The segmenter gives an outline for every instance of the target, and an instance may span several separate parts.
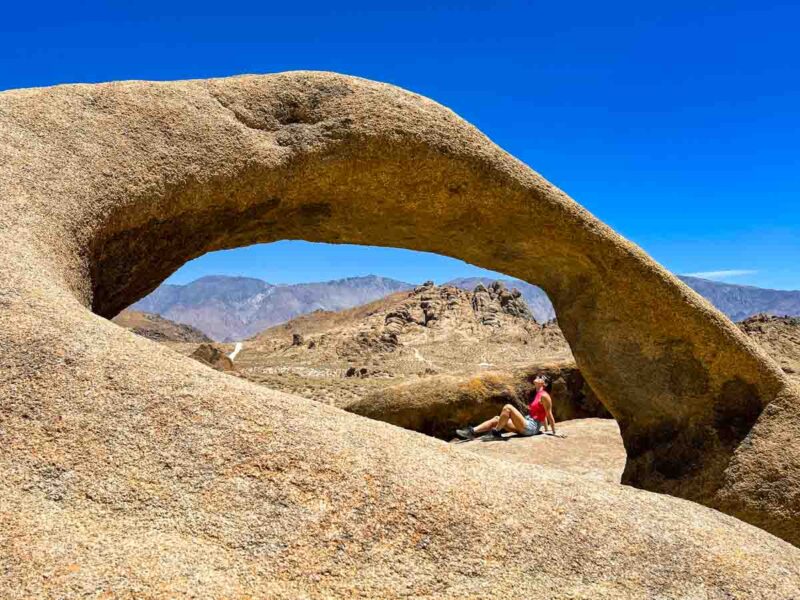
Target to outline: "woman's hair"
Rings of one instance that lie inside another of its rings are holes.
[[[544,387],[545,391],[550,392],[552,388],[552,383],[551,378],[547,375],[543,373],[537,373],[533,379],[541,378],[544,383]]]

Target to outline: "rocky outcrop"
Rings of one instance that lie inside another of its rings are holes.
[[[385,316],[385,331],[390,334],[397,335],[402,333],[410,326],[418,325],[423,327],[434,328],[442,325],[442,321],[448,318],[457,318],[461,316],[461,307],[466,302],[470,303],[477,322],[492,327],[501,327],[503,323],[498,315],[505,315],[533,322],[533,318],[518,290],[509,290],[500,282],[496,282],[487,288],[479,284],[471,294],[452,286],[436,286],[431,280],[414,289],[408,296],[407,300]]]
[[[782,316],[775,316],[763,314],[759,314],[745,320],[737,325],[773,358],[787,375],[800,381],[800,317]]]
[[[367,596],[510,596],[522,589],[550,590],[557,580],[559,596],[732,596],[786,598],[800,595],[800,550],[736,519],[685,501],[585,480],[547,469],[528,469],[478,457],[432,439],[215,372],[103,320],[147,294],[184,262],[207,251],[281,239],[377,244],[443,253],[541,285],[550,294],[583,376],[619,421],[628,457],[623,481],[710,504],[791,540],[800,541],[797,444],[798,392],[777,366],[728,320],[644,254],[450,111],[418,95],[379,83],[331,74],[301,72],[204,81],[63,86],[0,92],[0,395],[3,399],[0,462],[1,595],[37,597],[115,595],[324,597],[357,593]]]
[[[473,291],[472,307],[482,324],[497,327],[500,323],[497,318],[497,313],[502,312],[512,316],[533,320],[533,317],[518,289],[508,290],[502,282],[495,281],[487,288],[482,284],[478,284]]]
[[[453,288],[438,288],[432,281],[428,281],[413,290],[408,296],[408,300],[386,315],[385,322],[385,332],[391,335],[396,335],[403,332],[406,327],[412,325],[419,325],[423,327],[432,327],[441,319],[445,311],[457,304],[458,298],[458,292]]]
[[[243,377],[270,387],[341,407],[385,387],[431,375],[453,373],[459,376],[481,370],[508,371],[533,362],[570,360],[569,348],[560,330],[552,323],[541,325],[528,318],[511,315],[503,311],[499,300],[494,301],[497,326],[484,326],[472,305],[474,294],[448,286],[427,284],[409,292],[399,292],[361,306],[336,312],[318,311],[264,331],[247,342],[248,353],[237,364]],[[287,347],[286,340],[294,333],[302,335],[309,345]],[[355,369],[367,368],[369,383],[364,382],[365,377],[354,377]]]
[[[222,350],[212,344],[202,344],[189,356],[192,358],[218,371],[229,372],[236,371],[233,362]]]
[[[373,419],[443,439],[452,439],[456,428],[479,423],[497,414],[504,404],[513,403],[522,409],[522,400],[518,395],[512,378],[506,373],[493,373],[489,372],[463,378],[450,375],[435,375],[416,382],[402,384],[386,388],[346,405],[344,410]]]
[[[353,367],[349,367],[345,373],[345,377],[356,377],[365,378],[370,375],[369,369],[365,367],[359,367],[361,368]]]
[[[552,383],[551,396],[553,400],[554,415],[557,421],[591,417],[610,418],[610,414],[589,387],[573,363],[537,365],[517,372],[486,372],[463,376],[451,375],[439,375],[382,389],[342,407],[350,412],[443,439],[452,439],[455,429],[470,424],[475,425],[498,414],[505,404],[513,404],[525,415],[534,389],[532,382],[534,374],[542,372],[550,376]]]

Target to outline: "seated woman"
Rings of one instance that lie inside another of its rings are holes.
[[[525,416],[511,404],[506,404],[500,414],[474,427],[470,426],[456,431],[457,436],[463,439],[472,439],[488,431],[496,438],[501,438],[504,430],[516,433],[521,436],[530,436],[539,434],[543,426],[546,432],[549,424],[552,428],[552,434],[556,436],[555,421],[552,410],[552,400],[546,389],[550,382],[546,375],[537,374],[533,382],[536,390],[533,401],[529,404],[529,415]]]

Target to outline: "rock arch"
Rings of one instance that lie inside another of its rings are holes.
[[[384,84],[329,73],[299,72],[274,75],[163,83],[131,82],[12,91],[0,94],[0,195],[3,219],[0,305],[10,331],[25,331],[25,346],[7,355],[19,375],[33,362],[43,367],[31,381],[62,388],[66,399],[76,387],[53,369],[62,354],[120,337],[86,309],[108,318],[148,292],[185,261],[212,250],[285,239],[395,246],[449,255],[535,283],[548,291],[581,371],[620,423],[628,456],[624,482],[651,490],[681,496],[722,510],[796,543],[800,540],[797,445],[783,446],[796,430],[798,394],[774,363],[716,310],[642,252],[452,112],[426,98]],[[170,371],[146,376],[174,390],[193,377],[194,368],[168,361]],[[118,347],[138,356],[143,346],[125,337]]]

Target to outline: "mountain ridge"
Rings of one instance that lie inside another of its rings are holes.
[[[361,305],[393,293],[413,289],[416,284],[372,274],[325,281],[290,284],[274,284],[252,277],[224,275],[207,275],[186,284],[163,284],[149,295],[132,305],[131,309],[160,315],[165,318],[197,328],[216,341],[231,341],[249,338],[272,326],[287,322],[297,316],[319,310],[336,311]],[[794,316],[800,315],[800,291],[778,290],[711,281],[690,276],[678,275],[681,280],[703,296],[735,322],[760,313]],[[501,281],[511,289],[518,289],[536,320],[541,323],[554,319],[556,315],[550,300],[541,288],[515,278],[461,277],[442,283],[470,291],[478,284],[489,285],[494,281]]]
[[[208,275],[184,285],[166,284],[132,305],[130,309],[156,314],[173,321],[193,326],[218,342],[245,339],[270,327],[287,321],[296,316],[318,310],[339,310],[366,303],[394,292],[412,289],[413,285],[388,278],[374,275],[351,277],[323,282],[313,282],[293,284],[273,284],[256,278],[221,275]]]

